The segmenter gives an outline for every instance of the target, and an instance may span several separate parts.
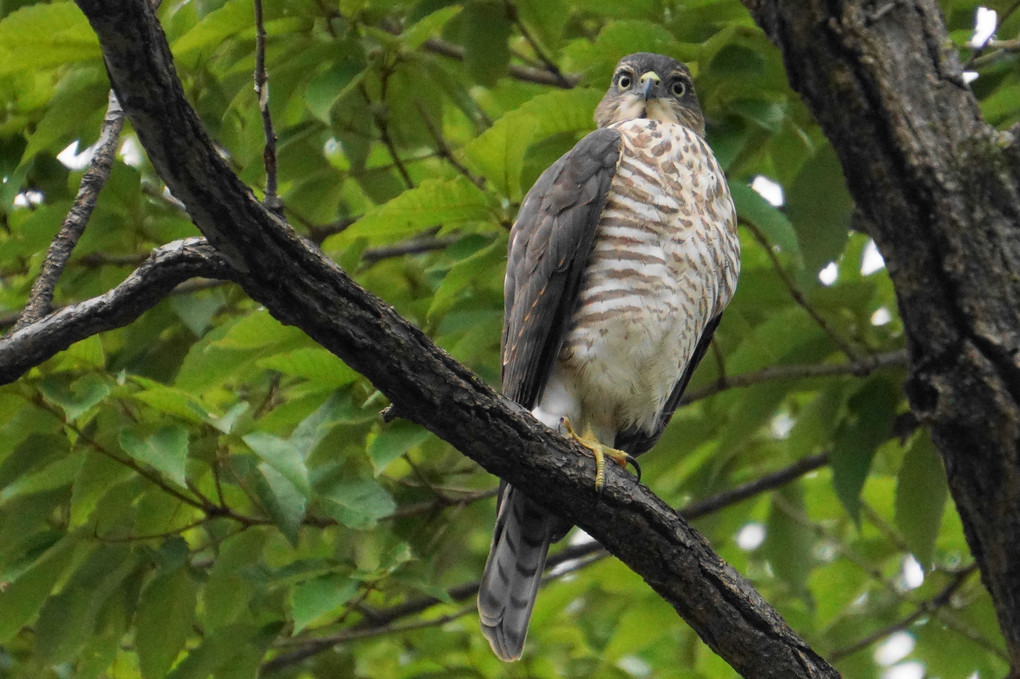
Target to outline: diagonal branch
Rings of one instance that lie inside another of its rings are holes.
[[[490,471],[545,502],[549,509],[584,529],[643,578],[688,621],[706,643],[738,671],[748,677],[837,677],[837,673],[794,633],[743,577],[722,561],[680,515],[621,469],[611,469],[601,497],[593,490],[593,465],[580,448],[537,422],[450,357],[382,301],[359,288],[337,265],[262,206],[220,157],[184,96],[165,38],[152,10],[144,0],[77,0],[100,39],[112,83],[153,164],[173,194],[184,203],[197,226],[234,266],[246,273],[239,284],[282,322],[297,326],[366,377],[391,400],[402,415],[429,429]]]
[[[14,331],[0,340],[0,383],[12,382],[33,366],[37,365],[76,342],[99,332],[127,325],[161,300],[179,284],[193,277],[236,279],[236,275],[218,252],[202,239],[192,238],[171,243],[155,250],[143,264],[118,286],[103,295],[65,307],[43,318]]]
[[[73,205],[48,250],[39,275],[33,284],[27,304],[15,326],[15,330],[25,327],[46,315],[51,309],[56,283],[86,226],[94,208],[100,192],[110,175],[118,142],[124,122],[124,113],[112,89],[109,95],[108,108],[101,127],[100,136],[87,169],[83,176]]]

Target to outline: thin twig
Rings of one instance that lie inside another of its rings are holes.
[[[909,359],[907,350],[903,349],[873,354],[857,361],[834,363],[776,365],[752,372],[731,376],[725,376],[703,387],[689,391],[683,398],[681,403],[685,404],[700,400],[732,388],[743,388],[762,383],[778,380],[788,380],[845,375],[863,376],[882,368],[907,366]]]
[[[83,175],[75,201],[48,250],[39,275],[34,282],[26,306],[15,326],[15,331],[38,320],[50,312],[56,283],[87,224],[97,201],[100,192],[111,173],[118,141],[123,127],[124,113],[112,89],[109,94],[108,108],[101,127],[100,136],[88,167]]]
[[[783,266],[768,240],[755,223],[743,219],[742,223],[748,228],[767,254],[774,268],[796,303],[801,306],[842,351],[853,361],[861,361],[864,357],[860,351],[838,333],[835,329],[809,302],[792,277]]]
[[[480,188],[484,188],[485,183],[484,179],[474,174],[455,157],[453,153],[442,134],[441,130],[435,121],[432,119],[421,100],[416,100],[416,106],[426,126],[434,140],[438,154],[457,170],[461,174],[473,183]]]
[[[565,77],[559,68],[545,52],[520,18],[516,5],[508,0],[505,4],[511,20],[517,27],[523,37],[537,57],[544,65],[544,71],[550,74],[555,81],[557,86],[568,89],[572,87],[573,83]]]
[[[263,204],[275,213],[282,216],[283,204],[277,193],[277,168],[276,145],[277,138],[273,128],[269,106],[269,96],[268,77],[265,66],[265,49],[266,35],[263,19],[262,0],[254,0],[254,8],[256,28],[256,47],[255,54],[254,87],[257,97],[266,141],[263,156],[266,173],[266,186]]]
[[[847,646],[830,651],[826,657],[834,661],[853,654],[865,648],[898,631],[904,630],[923,616],[933,613],[950,602],[953,595],[964,583],[969,576],[977,570],[976,563],[958,571],[948,585],[932,598],[918,604],[915,611],[894,623],[875,632]]]
[[[515,79],[542,85],[546,85],[568,89],[575,87],[580,80],[580,74],[562,74],[558,76],[546,70],[533,68],[510,63],[509,68],[509,75]],[[465,51],[463,47],[438,38],[429,38],[424,44],[425,49],[436,54],[463,61],[465,57]]]

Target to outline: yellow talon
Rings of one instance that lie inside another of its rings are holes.
[[[634,465],[640,478],[640,468],[634,458],[626,452],[607,446],[599,442],[592,429],[590,422],[587,426],[583,435],[578,434],[567,417],[561,417],[561,425],[568,436],[592,452],[596,464],[595,487],[600,493],[605,483],[605,461],[607,457],[614,460],[622,467],[626,468],[629,463]]]

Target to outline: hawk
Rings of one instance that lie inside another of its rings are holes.
[[[504,394],[531,411],[538,420],[569,435],[593,452],[600,466],[607,455],[621,463],[650,449],[661,435],[703,354],[735,289],[739,268],[737,220],[725,176],[704,138],[704,120],[687,66],[665,56],[640,52],[623,58],[615,69],[611,86],[595,110],[597,128],[543,173],[525,197],[509,238],[502,340],[502,387]],[[506,661],[519,659],[550,543],[561,538],[571,526],[504,481],[500,488],[494,536],[477,598],[482,630],[496,655]],[[601,487],[602,473],[599,465],[595,485]]]

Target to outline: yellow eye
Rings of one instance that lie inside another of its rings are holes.
[[[617,84],[619,89],[624,90],[629,89],[632,83],[632,79],[630,75],[626,74],[621,74],[618,79]]]
[[[672,83],[670,90],[674,96],[679,98],[683,96],[686,92],[686,87],[683,81],[677,80]]]

